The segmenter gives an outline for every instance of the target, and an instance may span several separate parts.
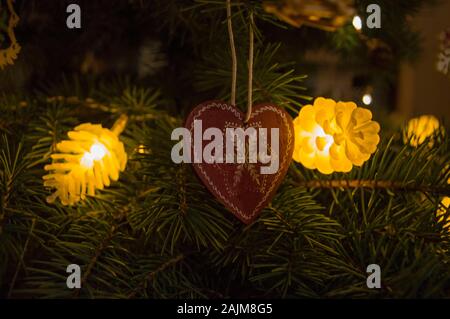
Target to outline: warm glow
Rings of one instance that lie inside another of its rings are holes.
[[[145,154],[145,146],[142,144],[140,144],[137,149],[137,152],[140,154]]]
[[[354,102],[338,102],[320,97],[311,105],[305,105],[294,120],[295,144],[293,155],[293,159],[309,169],[316,169],[323,174],[330,174],[334,172],[350,172],[353,166],[360,166],[369,159],[376,150],[380,139],[379,135],[380,127],[378,123],[372,120],[372,114],[370,110],[358,107]]]
[[[319,151],[327,153],[329,150],[334,141],[333,137],[330,135],[326,134],[322,128],[323,127],[317,126],[316,127],[313,132],[313,140],[315,140],[316,146]]]
[[[365,94],[362,98],[362,100],[365,105],[369,105],[371,104],[373,99],[372,100],[372,95],[370,94]]]
[[[106,155],[107,151],[107,150],[104,145],[98,142],[96,142],[91,146],[90,151],[91,152],[86,152],[81,159],[80,162],[81,165],[86,168],[92,168],[94,165],[94,161],[96,161],[100,160]]]
[[[355,29],[359,31],[362,29],[362,20],[359,16],[355,16],[352,23]]]
[[[97,142],[93,144],[90,149],[90,152],[94,160],[100,160],[105,156],[107,151],[106,147],[102,144],[98,142]]]
[[[86,152],[81,159],[80,162],[81,165],[86,168],[92,168],[94,165],[94,159],[91,153],[87,152]]]
[[[442,222],[444,218],[444,216],[447,212],[447,211],[450,207],[450,197],[444,197],[441,202],[440,208],[438,209],[437,214],[439,222]],[[450,231],[450,220],[448,217],[445,221],[446,223],[444,226],[444,227],[449,229]]]
[[[438,220],[439,222],[443,222],[444,216],[445,214],[446,216],[447,211],[450,207],[450,197],[444,197],[441,202],[441,204],[437,212]],[[450,217],[447,217],[446,221],[445,219],[446,225],[445,223],[444,228],[447,228],[449,232],[450,230]],[[450,184],[450,179],[447,180],[448,184]]]
[[[422,115],[422,116],[411,119],[408,123],[404,133],[404,142],[416,147],[422,144],[428,139],[429,146],[432,147],[435,142],[436,136],[434,136],[440,129],[443,133],[443,127],[440,127],[439,119],[432,115]]]
[[[47,197],[47,202],[52,203],[59,198],[63,205],[72,205],[84,199],[88,196],[96,196],[96,189],[100,190],[111,185],[111,181],[117,181],[119,177],[119,173],[125,169],[127,161],[127,155],[123,144],[119,139],[119,135],[126,126],[127,116],[121,116],[116,122],[111,130],[104,128],[99,124],[84,123],[79,125],[67,133],[69,138],[56,144],[56,152],[51,155],[52,163],[44,166],[44,169],[50,173],[43,176],[44,182],[44,186],[54,189],[53,193]]]

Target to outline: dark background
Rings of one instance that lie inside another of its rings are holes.
[[[183,112],[203,100],[217,97],[217,92],[197,90],[195,80],[199,78],[198,69],[204,66],[204,59],[219,46],[226,45],[226,31],[222,25],[223,34],[211,35],[211,24],[222,24],[223,14],[204,12],[200,9],[192,9],[196,2],[187,0],[167,1],[133,0],[59,1],[41,0],[17,0],[14,5],[21,20],[15,34],[22,48],[17,62],[0,73],[0,90],[7,91],[29,92],[50,86],[73,74],[92,81],[128,77],[147,85],[160,87],[170,100],[168,104]],[[277,60],[293,62],[299,73],[309,75],[306,84],[308,96],[327,96],[335,99],[360,101],[364,93],[371,92],[374,98],[373,107],[384,114],[395,112],[397,121],[419,114],[430,113],[445,118],[449,117],[450,107],[449,78],[437,71],[435,66],[439,50],[439,34],[449,27],[450,5],[449,1],[416,1],[411,2],[411,13],[407,7],[400,13],[388,11],[390,2],[378,1],[383,6],[381,30],[363,30],[366,34],[380,40],[372,49],[359,39],[351,24],[335,32],[326,32],[308,27],[296,28],[280,28],[264,21],[257,21],[267,43],[283,43],[277,54]],[[71,3],[79,3],[82,13],[82,30],[68,29],[66,25],[66,6]],[[359,12],[363,17],[366,0],[355,1]],[[419,9],[414,8],[420,3]]]

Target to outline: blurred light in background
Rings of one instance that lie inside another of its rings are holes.
[[[362,98],[362,102],[366,105],[370,105],[372,103],[373,99],[371,94],[367,93],[368,94],[364,94],[364,96]]]
[[[362,21],[360,17],[359,16],[355,16],[353,19],[352,23],[355,29],[359,31],[362,29]]]

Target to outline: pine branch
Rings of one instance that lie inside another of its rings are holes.
[[[302,85],[306,76],[302,75],[297,75],[291,64],[285,63],[278,63],[276,60],[276,54],[280,47],[280,44],[268,44],[263,47],[261,46],[255,48],[253,75],[254,82],[253,93],[253,98],[254,104],[270,101],[297,113],[302,104],[300,100],[308,100],[311,98],[303,94],[305,89]],[[214,56],[209,55],[204,58],[205,62],[196,69],[196,89],[201,92],[213,92],[220,98],[226,101],[230,99],[231,86],[228,80],[231,76],[231,57],[227,49],[214,54]],[[238,65],[236,101],[237,105],[243,106],[247,100],[248,88],[248,76],[247,72],[242,70],[247,70],[246,62],[248,58],[246,43],[245,49],[239,50],[237,59]]]
[[[409,182],[402,182],[386,180],[347,180],[318,180],[296,181],[295,185],[299,187],[311,188],[342,189],[355,189],[359,188],[376,189],[386,189],[410,192],[416,192],[431,193],[437,195],[441,195],[450,196],[450,186],[438,186],[422,184],[417,184]]]
[[[83,276],[81,279],[81,287],[84,287],[84,285],[91,274],[94,266],[95,266],[100,256],[104,250],[110,243],[115,233],[116,229],[117,229],[115,225],[113,225],[107,235],[96,249],[89,263],[84,271]],[[80,294],[81,290],[82,289],[75,289],[72,295],[72,298],[78,298]]]
[[[34,217],[24,246],[22,252],[12,279],[10,283],[10,286],[7,298],[11,298],[16,281],[21,268],[22,267],[26,270],[24,259],[25,254],[27,251],[29,244],[31,236],[33,233],[36,224],[36,220]]]
[[[158,267],[158,268],[153,271],[149,272],[139,286],[132,290],[132,292],[126,298],[131,299],[135,297],[138,293],[146,288],[147,284],[150,284],[154,278],[158,273],[163,271],[172,266],[180,262],[184,259],[186,255],[184,254],[180,254],[175,257],[169,260]]]
[[[1,192],[0,197],[0,234],[2,233],[4,226],[7,221],[8,213],[10,211],[9,206],[12,196],[17,189],[17,185],[26,167],[26,162],[23,158],[22,153],[22,144],[17,145],[17,150],[11,149],[7,136],[2,136],[3,142],[3,146],[0,155],[0,184],[1,182],[0,188]]]

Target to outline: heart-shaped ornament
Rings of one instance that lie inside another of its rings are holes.
[[[249,121],[244,124],[244,114],[234,106],[218,101],[210,101],[201,104],[192,110],[186,121],[186,127],[190,132],[193,141],[191,145],[192,161],[194,169],[199,177],[213,195],[228,209],[244,223],[249,224],[258,216],[263,208],[270,202],[284,178],[291,162],[294,146],[294,131],[291,117],[287,112],[273,104],[261,104],[254,106]]]

